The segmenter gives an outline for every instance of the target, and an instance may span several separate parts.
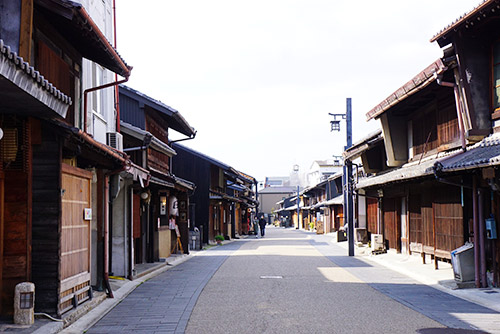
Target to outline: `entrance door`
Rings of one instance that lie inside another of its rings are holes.
[[[399,252],[401,251],[401,219],[400,212],[401,206],[399,198],[384,198],[383,203],[384,231],[384,235],[388,248],[395,249]]]
[[[61,246],[60,289],[59,305],[58,309],[61,314],[71,309],[75,306],[85,301],[89,298],[90,280],[90,244],[91,231],[90,224],[91,222],[90,217],[85,217],[84,213],[86,208],[91,208],[91,185],[92,173],[81,169],[64,164],[62,164],[62,209],[60,242]]]

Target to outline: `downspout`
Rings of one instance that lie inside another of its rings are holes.
[[[119,85],[120,84],[125,83],[129,80],[129,76],[128,75],[122,80],[113,82],[99,86],[94,87],[86,89],[84,92],[84,116],[83,131],[87,133],[87,109],[88,93],[103,89],[110,87]]]
[[[83,131],[87,133],[87,93],[117,85],[127,82],[132,68],[127,66],[120,57],[117,53],[115,49],[108,44],[108,50],[112,57],[117,61],[119,65],[124,71],[124,75],[125,79],[120,81],[115,80],[115,82],[96,87],[91,88],[84,91],[84,118]],[[102,41],[107,41],[107,38],[103,34],[83,7],[79,8],[79,12],[86,21],[91,25],[93,30],[97,33]]]
[[[484,207],[483,201],[484,199],[484,191],[481,187],[478,190],[478,219],[479,231],[480,253],[480,262],[481,268],[480,274],[481,288],[487,288],[486,267],[485,236],[484,213],[483,211]]]
[[[473,177],[473,189],[472,193],[473,207],[473,222],[474,244],[474,255],[475,277],[475,284],[476,288],[481,288],[480,279],[480,249],[479,233],[478,214],[478,210],[477,187],[477,182],[475,174]]]
[[[120,132],[120,114],[119,93],[119,89],[117,84],[115,87],[115,99],[116,121],[116,132]],[[116,25],[116,0],[113,0],[113,20],[114,42],[114,48],[116,49],[117,45],[116,30],[117,32]],[[118,76],[116,72],[115,75],[115,82],[118,81]]]

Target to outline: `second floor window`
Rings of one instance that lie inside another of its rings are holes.
[[[493,69],[492,77],[493,81],[492,83],[493,93],[493,111],[500,111],[500,41],[496,41],[493,46],[493,53],[492,57]]]
[[[102,115],[104,114],[104,105],[106,89],[102,89],[93,92],[92,103],[92,110],[96,113]],[[92,63],[92,87],[96,87],[104,84],[105,80],[105,72],[103,68],[99,65],[95,63]]]

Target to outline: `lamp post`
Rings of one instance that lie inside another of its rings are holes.
[[[300,179],[298,173],[299,169],[299,165],[294,165],[293,169],[297,174],[297,183],[298,181],[297,188],[297,202],[296,200],[297,206],[297,225],[296,229],[299,229],[300,225],[299,221],[300,213],[300,208],[299,203],[300,205]]]
[[[352,168],[352,162],[348,160],[344,161],[342,181],[343,179],[344,214],[344,224],[347,220],[348,232],[348,256],[354,256],[354,240],[353,201]],[[340,120],[336,120],[338,116],[346,120],[346,134],[347,144],[343,149],[346,150],[352,146],[352,109],[351,98],[346,98],[346,114],[333,114],[329,113],[330,116],[334,116],[334,120],[330,122],[331,124],[331,131],[340,131]]]

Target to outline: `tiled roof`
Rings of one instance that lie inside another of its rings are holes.
[[[366,114],[367,120],[378,117],[393,106],[427,86],[431,83],[436,80],[436,74],[441,74],[446,68],[441,59],[438,59],[408,82],[397,90]]]
[[[436,168],[442,171],[454,171],[493,166],[500,165],[500,133],[493,134],[467,149],[467,151],[440,161]]]
[[[431,38],[430,42],[438,41],[444,38],[445,40],[447,34],[453,31],[455,31],[461,26],[465,24],[466,27],[474,25],[474,20],[480,20],[484,18],[488,12],[495,13],[500,9],[500,6],[497,2],[497,0],[483,0],[480,4],[470,11],[466,13],[458,18],[453,22],[444,28],[438,33]],[[442,46],[447,44],[443,42],[438,42]]]
[[[434,174],[434,170],[433,167],[436,162],[454,155],[460,154],[460,149],[448,152],[440,152],[424,158],[421,160],[417,160],[407,163],[400,167],[382,172],[374,176],[363,177],[359,179],[355,186],[359,189],[380,185],[398,182],[401,182],[413,179],[429,176]]]
[[[4,40],[0,39],[0,56],[13,64],[28,77],[30,78],[32,82],[36,84],[40,87],[47,91],[56,98],[66,104],[71,105],[72,103],[71,98],[64,94],[51,83],[33,67],[21,57],[16,54],[18,53],[11,51],[10,47],[4,44]],[[13,74],[13,78],[8,78],[14,80],[13,82],[19,85],[20,83],[20,79],[18,75]]]

